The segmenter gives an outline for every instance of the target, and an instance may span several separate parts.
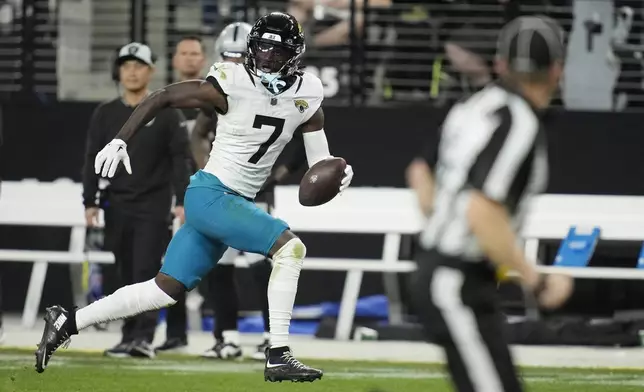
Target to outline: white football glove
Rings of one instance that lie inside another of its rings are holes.
[[[340,189],[340,193],[344,191],[350,184],[352,180],[353,176],[353,171],[352,166],[347,164],[344,171],[344,176],[341,181]]]
[[[104,177],[113,178],[120,162],[123,162],[126,170],[129,174],[132,174],[130,159],[127,153],[127,145],[122,139],[114,139],[103,148],[97,155],[95,159],[95,173]]]

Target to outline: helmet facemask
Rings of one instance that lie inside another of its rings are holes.
[[[300,53],[293,47],[276,42],[262,39],[254,39],[250,38],[249,42],[247,62],[250,70],[256,75],[261,77],[264,75],[274,78],[289,76],[293,74],[298,69],[299,59],[304,49],[299,49]]]

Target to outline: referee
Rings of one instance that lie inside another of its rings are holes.
[[[418,269],[412,288],[416,308],[430,340],[442,346],[445,351],[448,367],[455,389],[462,392],[515,392],[523,390],[514,367],[503,331],[505,323],[497,296],[497,269],[517,271],[524,285],[531,289],[541,305],[547,309],[561,306],[572,291],[572,278],[561,275],[539,275],[517,244],[517,232],[521,226],[529,198],[546,190],[548,169],[547,146],[539,114],[548,107],[562,75],[565,48],[563,32],[555,22],[545,17],[534,16],[515,19],[504,27],[498,39],[497,67],[501,80],[488,86],[451,110],[443,125],[437,154],[425,163],[415,162],[408,170],[408,180],[411,187],[417,190],[420,203],[430,217],[420,237],[422,252],[418,259]]]
[[[183,220],[183,198],[189,179],[189,145],[188,136],[181,113],[174,109],[165,109],[136,134],[128,144],[129,151],[133,153],[131,162],[139,169],[130,176],[119,168],[102,197],[101,206],[105,211],[105,239],[107,248],[114,253],[117,268],[122,284],[128,285],[152,279],[158,271],[166,247],[170,238],[169,224],[172,199],[176,197],[175,216]],[[119,50],[114,66],[114,76],[122,88],[121,97],[101,105],[94,112],[89,127],[83,175],[83,196],[86,213],[87,226],[96,226],[98,214],[97,192],[99,179],[94,170],[94,161],[97,154],[118,132],[137,106],[148,93],[148,85],[154,71],[154,59],[149,47],[139,43],[130,43]],[[109,356],[124,357],[129,356],[154,357],[154,351],[151,346],[157,322],[157,312],[149,312],[126,320],[122,326],[122,342],[104,353]]]

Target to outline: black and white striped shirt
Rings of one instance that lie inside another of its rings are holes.
[[[469,227],[466,214],[471,194],[475,190],[482,192],[489,198],[506,206],[512,217],[515,229],[519,230],[526,212],[526,202],[534,195],[545,191],[548,173],[547,152],[545,134],[537,114],[526,100],[518,94],[500,84],[491,84],[464,102],[456,105],[449,113],[443,125],[438,150],[438,160],[435,170],[435,186],[434,211],[421,235],[421,243],[425,249],[434,249],[443,254],[458,257],[468,261],[483,261],[485,257]]]

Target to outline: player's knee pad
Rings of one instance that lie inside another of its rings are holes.
[[[306,247],[300,239],[296,237],[290,240],[277,251],[273,258],[274,265],[277,265],[296,262],[294,263],[301,265],[303,260],[306,255]]]

